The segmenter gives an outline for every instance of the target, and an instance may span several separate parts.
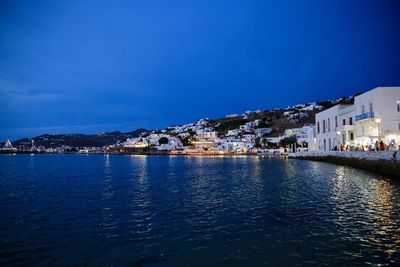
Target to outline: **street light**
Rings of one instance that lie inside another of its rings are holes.
[[[378,118],[375,120],[378,125],[378,140],[380,140],[380,126],[381,120],[382,119]]]

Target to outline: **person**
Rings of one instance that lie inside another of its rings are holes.
[[[397,151],[394,151],[394,152],[392,156],[392,160],[395,161],[397,160]]]
[[[379,151],[379,146],[378,139],[375,143],[375,150],[378,151]]]
[[[383,151],[385,150],[385,145],[382,140],[380,143],[380,145],[379,149]]]

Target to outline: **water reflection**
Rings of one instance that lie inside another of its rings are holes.
[[[390,258],[395,253],[400,251],[400,230],[398,227],[397,222],[393,220],[394,215],[394,208],[392,199],[393,195],[393,187],[387,180],[373,180],[373,184],[371,186],[371,193],[369,196],[367,208],[367,212],[371,215],[369,227],[373,233],[373,238],[368,241],[379,246],[383,246]],[[393,231],[398,234],[393,235]]]
[[[400,240],[399,221],[392,219],[398,216],[393,203],[393,185],[383,179],[378,179],[367,173],[364,175],[355,175],[356,170],[342,166],[336,166],[332,181],[332,199],[335,205],[334,213],[335,217],[334,222],[337,224],[342,236],[349,236],[350,240],[359,239],[363,246],[378,248],[386,254],[386,257],[391,258],[400,250]]]
[[[130,239],[134,241],[139,241],[153,238],[152,229],[153,212],[152,209],[152,198],[147,164],[149,157],[147,156],[135,155],[130,157],[131,169],[131,184],[129,193],[130,199],[130,216],[131,218],[128,226],[131,235]]]
[[[117,221],[115,220],[114,209],[113,211],[114,206],[112,200],[115,194],[112,183],[113,182],[113,178],[110,161],[110,157],[106,156],[104,159],[104,175],[102,196],[101,200],[103,204],[103,221],[101,225],[102,227],[103,235],[108,239],[112,239],[115,235],[113,231],[117,226]]]

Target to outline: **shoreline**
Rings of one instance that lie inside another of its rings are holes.
[[[384,159],[372,160],[367,159],[363,158],[355,158],[335,156],[329,155],[323,156],[289,156],[290,159],[305,160],[324,162],[330,163],[343,166],[348,166],[368,171],[376,174],[380,174],[385,176],[389,178],[395,178],[400,179],[400,165],[399,161],[393,161]]]
[[[166,152],[158,153],[145,152],[137,153],[67,153],[55,153],[33,152],[17,152],[15,153],[0,153],[0,155],[21,155],[19,154],[26,155],[104,155],[111,156],[109,155],[122,156],[188,156],[211,157],[225,157],[248,156],[254,156],[274,158],[288,158],[288,154],[272,154],[250,153],[241,153],[243,154],[237,153],[170,153]]]

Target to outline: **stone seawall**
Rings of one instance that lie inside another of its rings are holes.
[[[400,179],[400,151],[398,151],[396,160],[392,160],[392,156],[395,151],[382,151],[360,152],[348,152],[330,151],[328,152],[312,152],[290,153],[288,158],[293,158],[303,160],[322,161],[336,164],[349,166],[357,168],[366,170],[377,173],[382,174],[388,177],[394,177]]]

